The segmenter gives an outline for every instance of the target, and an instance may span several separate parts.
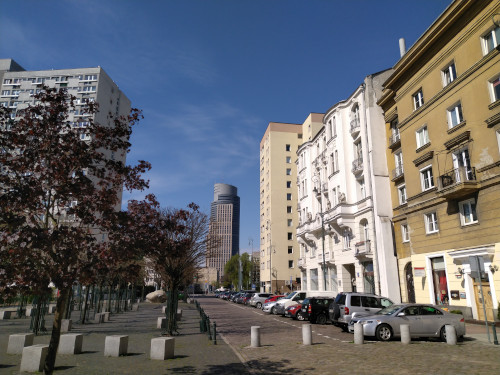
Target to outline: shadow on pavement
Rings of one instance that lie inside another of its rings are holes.
[[[74,368],[77,366],[55,366],[54,369],[56,371],[60,371],[69,370]]]

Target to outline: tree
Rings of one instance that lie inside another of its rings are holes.
[[[44,87],[40,94],[35,95],[36,104],[18,112],[13,120],[7,108],[0,108],[0,252],[0,288],[6,294],[27,290],[37,293],[43,290],[52,282],[59,290],[51,338],[44,373],[52,374],[59,340],[61,322],[73,283],[77,280],[83,283],[94,280],[98,266],[109,251],[109,230],[119,208],[122,188],[143,190],[148,184],[139,176],[151,167],[148,162],[140,161],[135,167],[128,166],[123,162],[130,147],[129,140],[133,127],[142,116],[140,111],[133,109],[128,117],[108,116],[108,124],[98,124],[93,119],[98,109],[97,103],[88,102],[83,108],[86,114],[85,122],[80,126],[70,123],[68,114],[75,109],[74,98],[65,91]]]
[[[234,254],[226,264],[224,268],[224,272],[227,277],[230,281],[232,285],[239,285],[239,280],[240,259],[241,257],[242,281],[242,287],[247,287],[248,289],[251,283],[250,275],[252,268],[252,264],[248,253],[243,253],[240,258],[239,254]]]
[[[181,287],[191,284],[193,279],[196,275],[210,245],[208,241],[208,216],[200,211],[198,206],[192,202],[187,209],[160,209],[158,204],[153,197],[149,197],[147,202],[138,203],[134,202],[140,208],[141,226],[138,233],[145,233],[144,239],[147,243],[145,256],[149,263],[160,276],[168,291],[167,312],[167,326],[166,333],[172,336],[176,330],[176,312],[178,293]]]

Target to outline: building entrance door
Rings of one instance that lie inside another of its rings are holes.
[[[493,310],[493,306],[491,290],[489,284],[482,283],[482,289],[484,296],[484,300],[486,311],[487,321],[494,321]],[[474,291],[476,304],[478,315],[478,320],[485,320],[483,306],[483,298],[481,294],[481,289],[479,283],[475,281],[474,284]]]

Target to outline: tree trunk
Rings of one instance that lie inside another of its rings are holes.
[[[177,330],[177,305],[178,295],[177,288],[175,287],[170,289],[170,290],[167,294],[167,305],[166,312],[167,324],[166,335],[172,336]]]
[[[85,299],[83,307],[82,315],[81,324],[85,324],[86,317],[88,305],[88,299],[90,290],[90,286],[87,286],[85,294]]]
[[[111,304],[112,298],[111,300],[112,287],[111,282],[108,286],[108,302],[106,307],[106,311],[111,313],[112,312],[111,308]]]
[[[53,373],[56,357],[58,347],[60,339],[61,323],[66,310],[66,306],[71,289],[71,286],[60,290],[60,294],[57,300],[51,337],[47,354],[44,367],[44,375],[50,375]]]

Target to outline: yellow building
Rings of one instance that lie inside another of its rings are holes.
[[[302,124],[294,124],[270,122],[262,138],[260,145],[260,272],[261,290],[284,293],[300,288],[300,271],[298,267],[299,249],[296,237],[296,228],[298,224],[297,199],[297,180],[296,151],[302,143]],[[310,114],[307,120],[313,125],[322,124],[322,114]]]
[[[467,317],[484,320],[484,313],[481,292],[484,297],[487,319],[492,320],[496,315],[500,294],[500,27],[494,15],[500,13],[500,2],[465,0],[452,3],[401,58],[394,67],[394,73],[385,81],[383,96],[378,102],[384,109],[388,139],[388,163],[392,172],[391,181],[393,218],[403,300],[437,304],[464,311]],[[483,272],[476,272],[478,261]]]

